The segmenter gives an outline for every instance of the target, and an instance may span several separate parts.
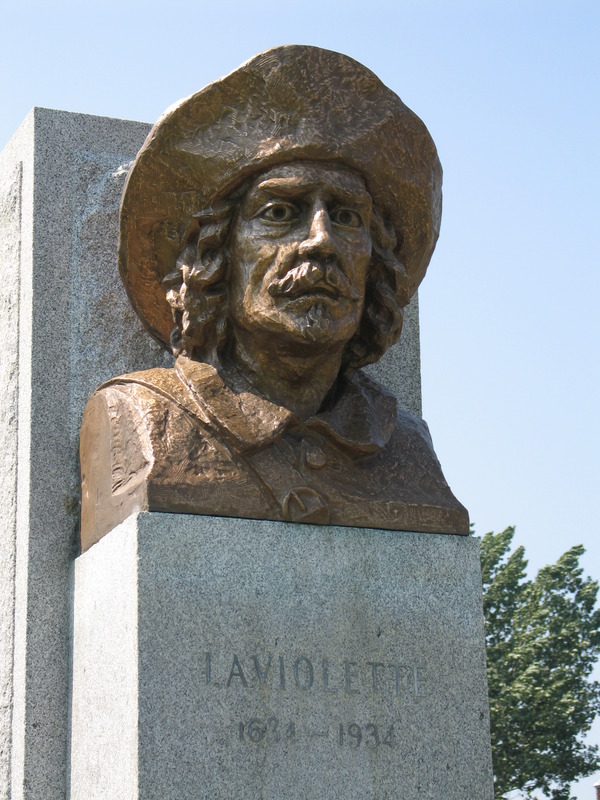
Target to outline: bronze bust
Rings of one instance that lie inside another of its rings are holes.
[[[396,408],[396,400],[359,369],[379,358],[399,337],[405,307],[425,274],[440,229],[442,172],[434,144],[423,122],[368,70],[347,56],[313,47],[285,46],[256,56],[237,70],[169,109],[152,129],[129,174],[121,206],[119,261],[121,275],[133,306],[152,335],[173,351],[176,366],[120,376],[98,388],[86,407],[81,434],[82,498],[82,546],[85,550],[135,510],[153,510],[461,534],[468,534],[468,515],[446,484],[424,421]]]

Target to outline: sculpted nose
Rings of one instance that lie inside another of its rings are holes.
[[[325,206],[320,204],[311,211],[310,225],[307,237],[299,246],[299,256],[310,256],[311,254],[328,255],[332,255],[337,251],[331,230],[329,215]]]

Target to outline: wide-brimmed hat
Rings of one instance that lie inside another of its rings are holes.
[[[392,223],[398,239],[396,253],[408,273],[411,296],[416,290],[429,264],[440,229],[442,172],[435,145],[424,123],[366,67],[344,55],[315,47],[294,45],[275,48],[254,57],[236,70],[169,108],[152,128],[129,173],[121,205],[119,253],[119,269],[132,304],[145,325],[156,338],[168,345],[173,322],[162,279],[174,269],[191,216],[223,199],[251,175],[277,164],[301,160],[320,161],[344,165],[362,174],[375,205],[386,222]]]

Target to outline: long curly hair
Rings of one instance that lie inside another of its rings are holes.
[[[243,188],[221,203],[195,214],[190,221],[174,271],[165,277],[164,282],[174,321],[170,344],[174,355],[184,354],[191,358],[215,364],[230,338],[228,306],[228,269],[227,244],[233,218],[243,193]],[[399,339],[403,321],[403,310],[410,300],[407,273],[394,251],[398,243],[397,235],[391,226],[385,224],[380,213],[373,208],[371,222],[372,256],[367,275],[363,313],[358,329],[346,346],[342,361],[342,371],[349,371],[376,361]]]

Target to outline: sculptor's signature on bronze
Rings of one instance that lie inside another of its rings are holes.
[[[82,492],[82,549],[86,549],[131,513],[140,510],[182,512],[434,532],[468,534],[468,516],[445,482],[424,421],[398,409],[394,398],[359,370],[377,359],[400,337],[404,308],[421,282],[437,240],[441,209],[441,169],[433,141],[423,123],[367,69],[346,56],[312,47],[288,46],[266,52],[172,108],[151,131],[130,172],[121,205],[119,267],[132,304],[151,333],[173,351],[175,367],[119,376],[98,389],[86,407],[81,436]]]

